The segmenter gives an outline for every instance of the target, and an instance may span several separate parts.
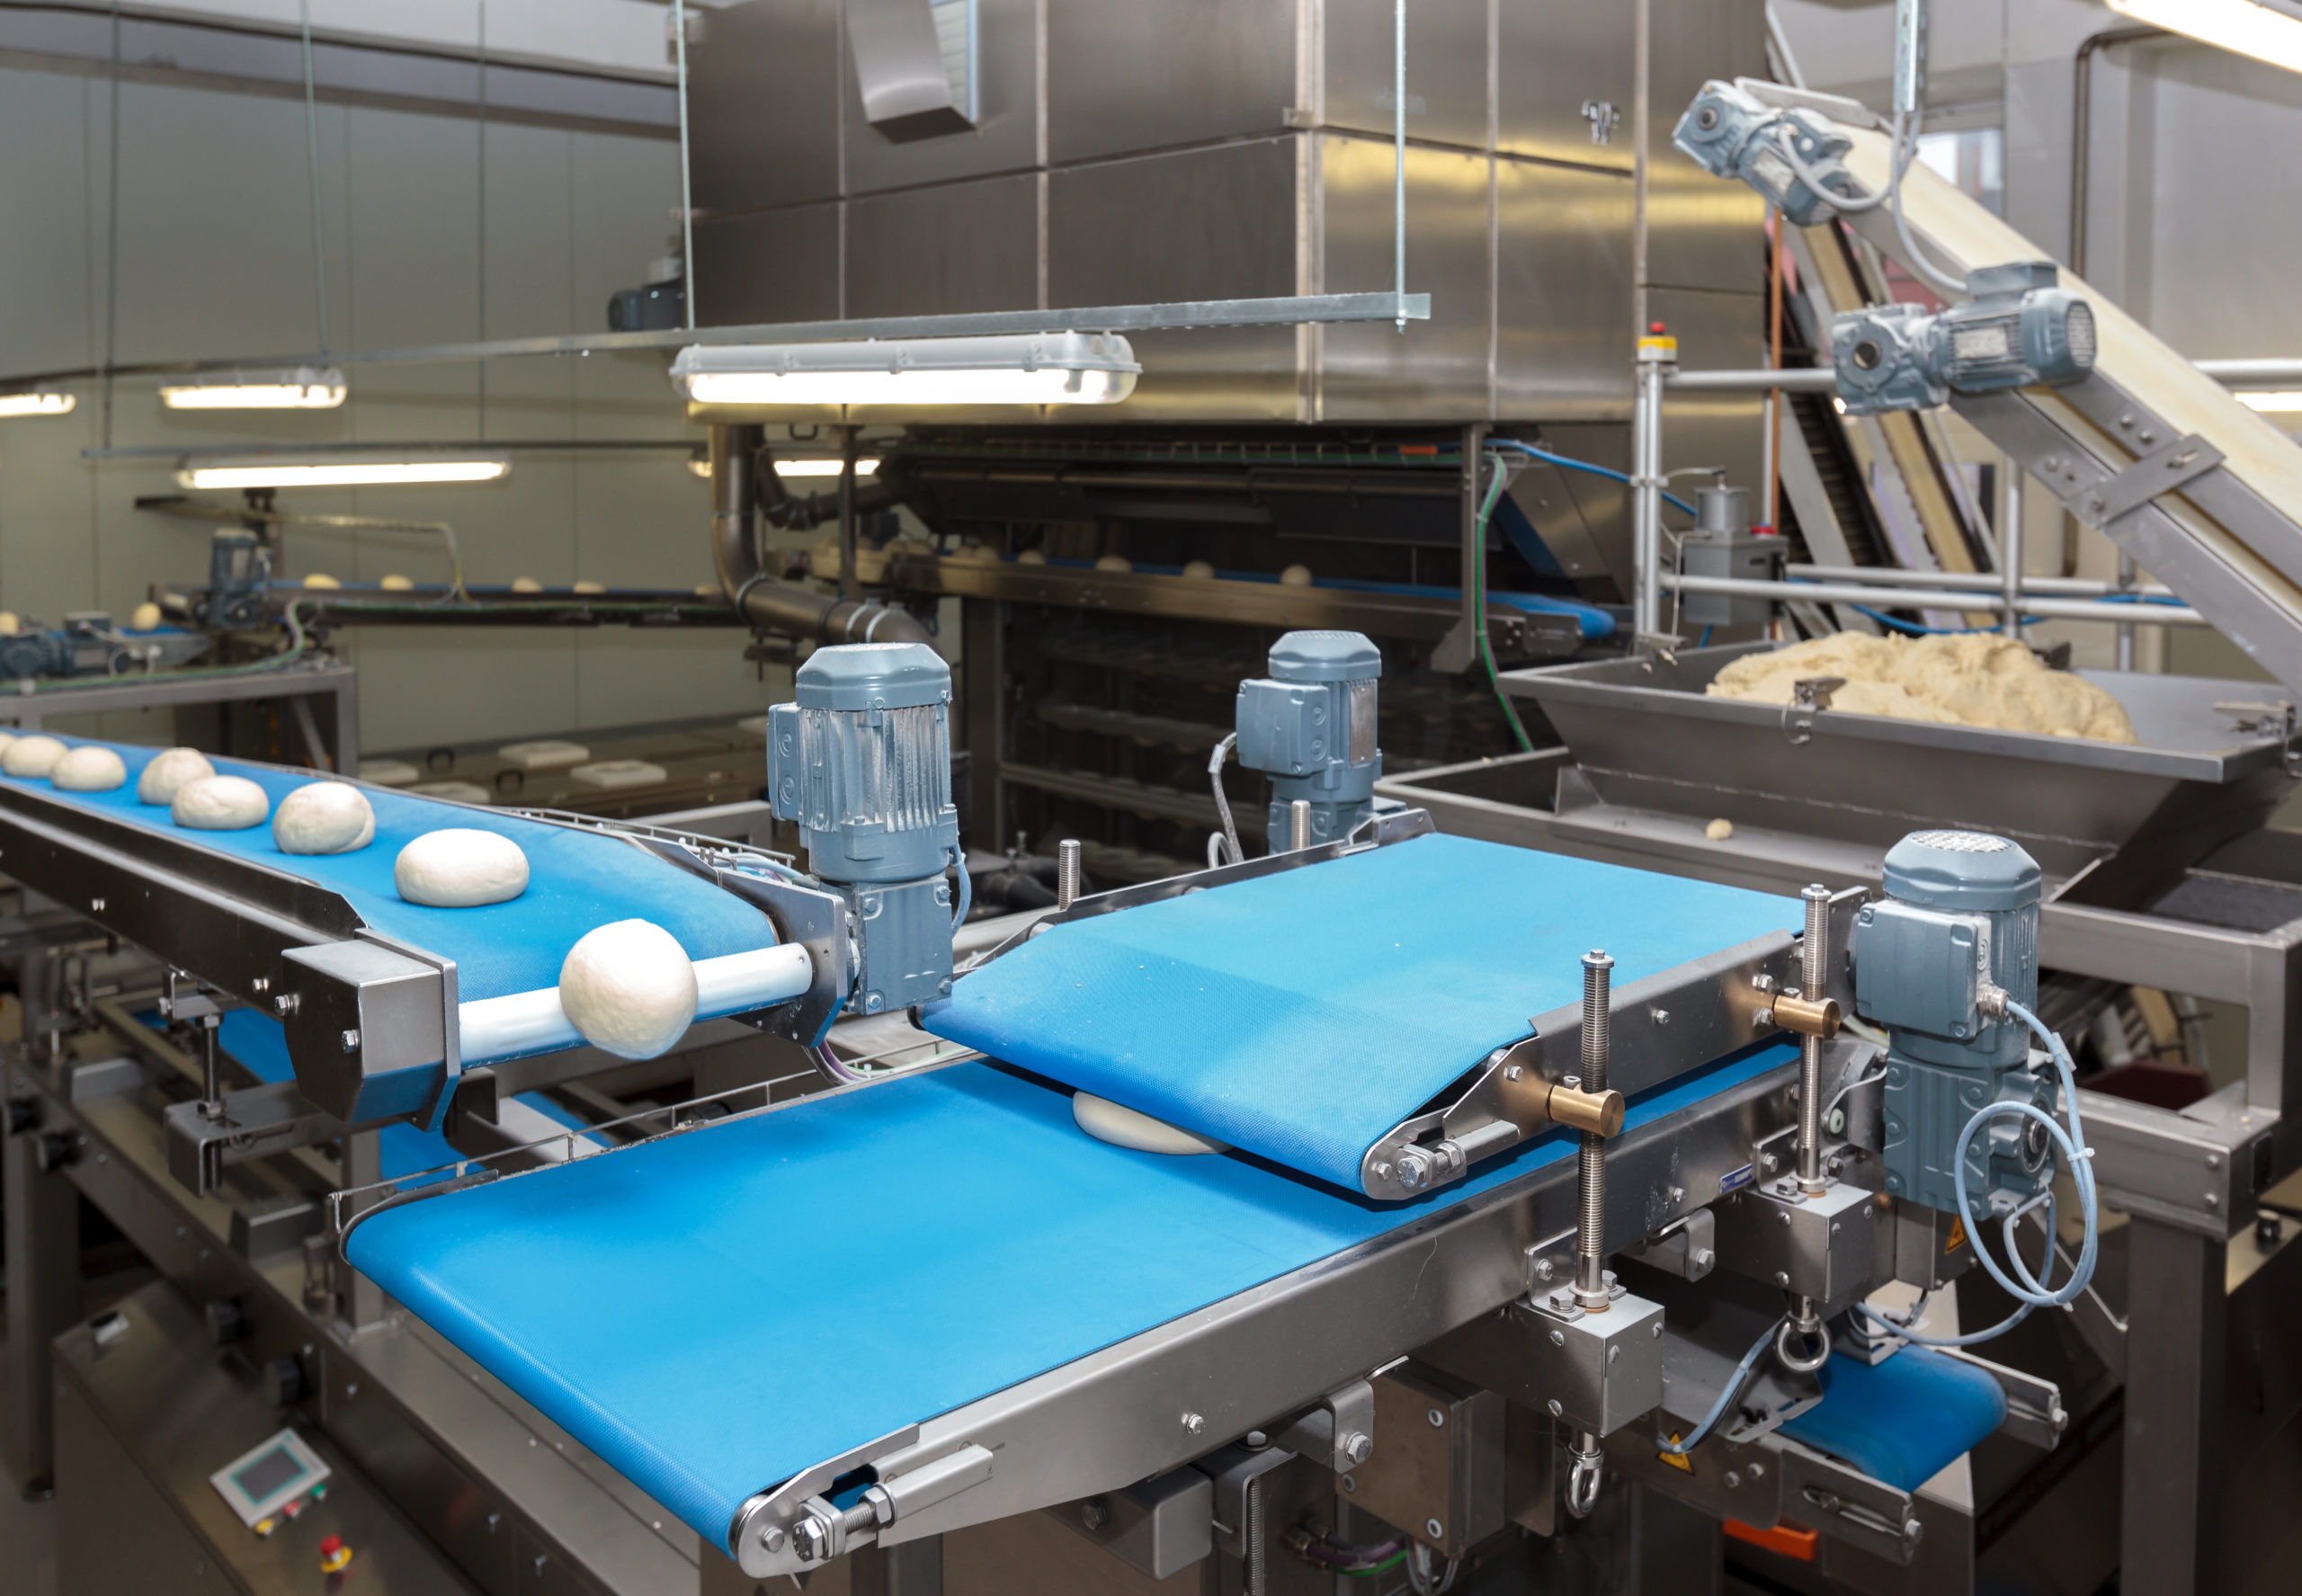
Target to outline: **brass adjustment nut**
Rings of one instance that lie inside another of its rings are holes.
[[[1621,1130],[1627,1105],[1621,1092],[1611,1090],[1594,1093],[1562,1083],[1552,1085],[1546,1110],[1554,1122],[1605,1137],[1612,1137]]]
[[[1772,999],[1770,1007],[1757,1017],[1762,1027],[1774,1027],[1827,1040],[1840,1033],[1842,1015],[1839,1005],[1834,998],[1816,1002],[1777,994]]]

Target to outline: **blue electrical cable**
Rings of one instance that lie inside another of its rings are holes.
[[[2069,1278],[2060,1288],[2049,1288],[2029,1269],[2016,1244],[2015,1226],[2025,1214],[2044,1204],[2047,1213],[2048,1251],[2042,1273],[2052,1274],[2058,1212],[2051,1190],[2012,1211],[2003,1221],[2006,1249],[2014,1278],[2011,1278],[1982,1244],[1978,1226],[1975,1234],[1976,1255],[1994,1281],[2021,1305],[2013,1315],[1991,1329],[1954,1337],[1923,1338],[1859,1303],[1855,1311],[1903,1340],[1931,1347],[1957,1347],[1990,1340],[2021,1322],[2034,1307],[2066,1306],[2090,1286],[2098,1254],[2099,1218],[2095,1181],[2077,1105],[2074,1063],[2063,1040],[2028,1008],[2010,997],[2004,999],[2004,1013],[2022,1021],[2048,1048],[2060,1079],[2067,1130],[2031,1101],[2003,1099],[1985,1105],[1970,1118],[1957,1141],[1953,1171],[1958,1211],[1964,1216],[1976,1212],[1967,1190],[1967,1148],[1976,1130],[1991,1119],[2010,1115],[2033,1119],[2046,1128],[2077,1191],[2085,1234]]]
[[[1699,1446],[1740,1392],[1758,1360],[1772,1344],[1787,1319],[1777,1319],[1760,1337],[1744,1355],[1708,1413],[1686,1439],[1658,1443],[1660,1451],[1673,1456],[1683,1457]]]
[[[1486,442],[1492,448],[1513,450],[1561,468],[1581,471],[1628,486],[1636,486],[1629,476],[1609,468],[1562,455],[1515,440],[1491,437]],[[1695,515],[1695,506],[1664,488],[1659,495],[1665,501],[1687,514]]]
[[[1968,635],[2000,632],[2003,629],[1996,625],[1981,627],[1937,628],[1905,620],[1866,605],[1857,603],[1847,606],[1885,626],[1905,634],[1921,636]],[[2021,617],[2020,625],[2026,626],[2037,623],[2042,617]]]

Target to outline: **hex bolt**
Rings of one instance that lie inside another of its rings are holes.
[[[787,1535],[781,1527],[771,1524],[761,1530],[758,1538],[763,1548],[772,1554],[780,1553],[786,1543]]]
[[[1205,1417],[1196,1413],[1187,1412],[1181,1415],[1181,1423],[1185,1431],[1194,1437],[1203,1433],[1206,1424]]]
[[[1560,1400],[1555,1398],[1548,1401],[1548,1409],[1553,1417],[1563,1417],[1563,1405]]]
[[[1081,1518],[1084,1527],[1090,1530],[1099,1530],[1109,1521],[1110,1516],[1108,1507],[1099,1496],[1090,1499],[1081,1506]]]
[[[1362,1431],[1351,1431],[1343,1437],[1340,1450],[1343,1458],[1354,1467],[1363,1463],[1371,1456],[1372,1443],[1371,1437]]]

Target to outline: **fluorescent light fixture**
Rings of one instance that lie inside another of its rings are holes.
[[[162,385],[158,390],[164,404],[174,409],[323,409],[341,406],[347,393],[343,371],[333,368],[299,367],[289,369],[205,371]]]
[[[837,477],[842,472],[842,460],[834,458],[779,459],[774,463],[778,475],[783,477]],[[881,461],[874,457],[859,457],[856,462],[856,473],[860,477],[876,474]]]
[[[2302,413],[2302,391],[2252,391],[2239,390],[2233,395],[2240,403],[2258,412],[2269,414],[2285,414]]]
[[[674,386],[690,402],[705,406],[1024,406],[1118,403],[1129,396],[1141,370],[1127,340],[1118,334],[1064,333],[769,345],[691,346],[682,351],[670,368]]]
[[[2302,19],[2251,0],[2107,0],[2110,9],[2128,17],[2289,70],[2302,71]]]
[[[773,463],[780,477],[836,477],[840,473],[841,460],[830,458],[794,459],[778,459]],[[700,478],[709,480],[711,469],[708,454],[700,451],[688,459],[688,469]],[[877,457],[859,457],[856,467],[858,477],[875,476],[880,463]]]
[[[0,418],[64,415],[75,409],[76,397],[69,393],[39,390],[27,390],[10,393],[0,393]]]
[[[225,490],[477,483],[502,478],[510,469],[509,457],[465,454],[377,454],[368,455],[256,455],[232,457],[185,457],[175,474],[178,486],[187,489]]]

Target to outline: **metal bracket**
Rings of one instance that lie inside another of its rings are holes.
[[[1370,1382],[1361,1379],[1327,1395],[1317,1406],[1293,1421],[1272,1437],[1272,1444],[1316,1460],[1324,1460],[1335,1474],[1346,1474],[1371,1456],[1374,1441],[1374,1393]]]
[[[1696,1281],[1706,1277],[1716,1265],[1716,1217],[1711,1208],[1698,1208],[1667,1225],[1645,1240],[1624,1249],[1622,1254],[1685,1279]]]
[[[2074,513],[2097,528],[2134,511],[2163,494],[2177,490],[2193,479],[2223,465],[2226,456],[2201,436],[2193,432],[2142,457],[2111,477],[2070,495],[2064,502]]]

